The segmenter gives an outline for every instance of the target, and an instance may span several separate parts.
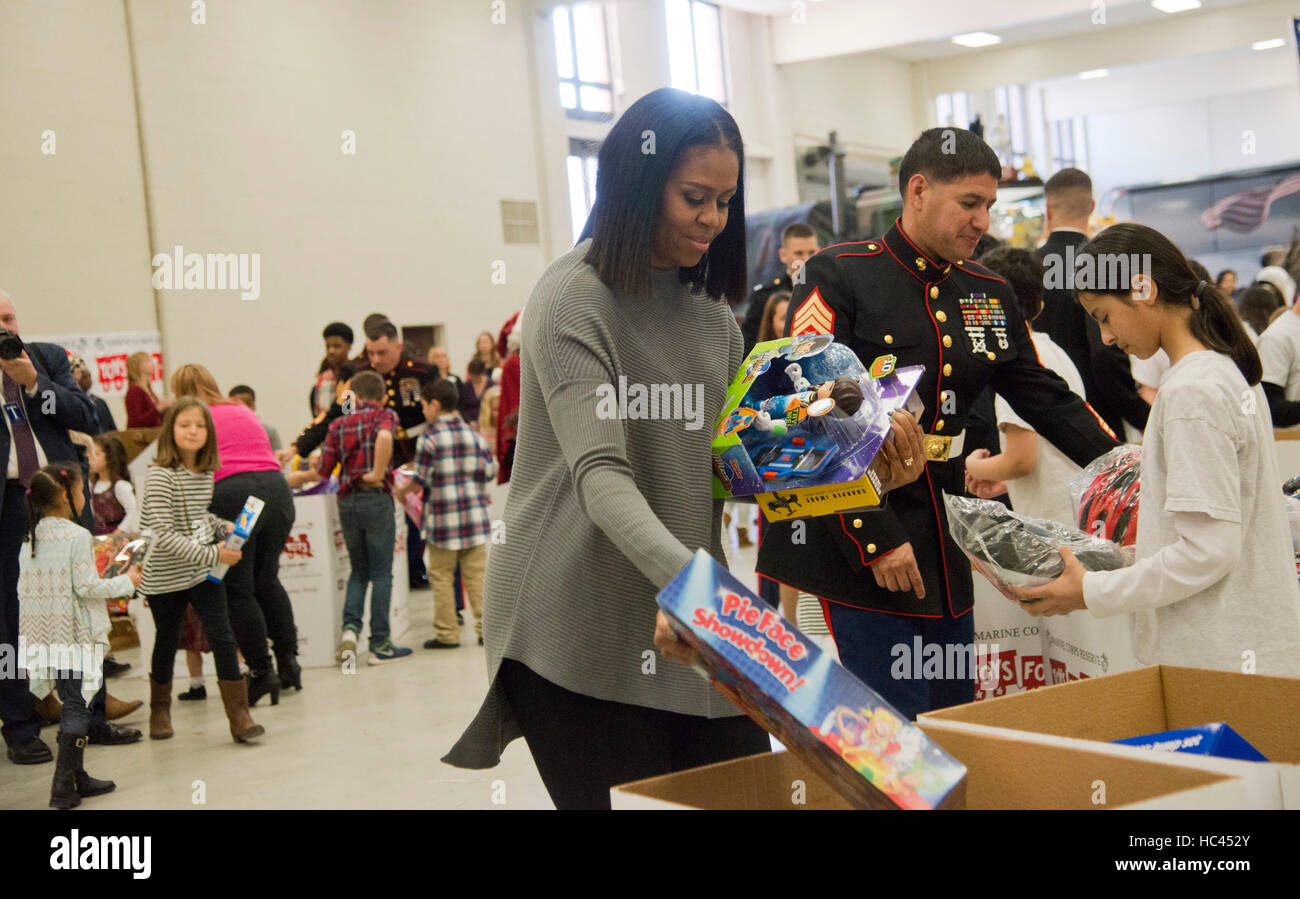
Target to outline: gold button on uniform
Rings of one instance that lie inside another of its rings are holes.
[[[990,361],[996,361],[996,354],[990,350],[986,355]]]
[[[882,338],[886,344],[892,344],[894,337],[893,339],[892,335],[887,334]]]
[[[860,528],[862,525],[862,520],[859,518],[855,518],[853,522],[854,528]]]
[[[952,372],[952,368],[951,364],[945,364],[943,367],[943,376],[951,376]]]
[[[935,430],[937,432],[943,430],[945,424],[943,420],[936,421]]]
[[[876,553],[876,545],[873,543],[869,543],[866,548],[868,553]]]
[[[942,342],[945,347],[952,347],[952,338],[948,335],[944,335]]]
[[[937,312],[936,311],[935,316],[936,320],[941,323],[945,323],[947,319],[946,313],[941,310]]]
[[[949,391],[942,391],[940,394],[940,401],[945,403],[948,399],[949,395]]]
[[[933,299],[937,298],[939,294],[939,290],[937,286],[932,286],[930,290],[930,297]]]

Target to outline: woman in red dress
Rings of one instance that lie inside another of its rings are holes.
[[[155,364],[152,356],[145,352],[136,352],[127,359],[127,368],[129,385],[125,398],[128,428],[161,427],[162,415],[173,403],[173,398],[159,398],[154,392],[151,384],[155,369]]]

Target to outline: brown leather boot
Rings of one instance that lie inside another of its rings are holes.
[[[264,728],[253,721],[249,712],[247,682],[244,678],[236,680],[217,680],[230,727],[232,736],[236,742],[247,742],[264,735]]]
[[[151,739],[160,740],[173,737],[173,731],[170,716],[171,698],[171,681],[161,684],[154,681],[151,675],[150,680],[151,689],[149,734]]]
[[[34,701],[35,712],[44,724],[50,724],[59,722],[61,718],[62,704],[56,691],[51,691],[45,698]]]
[[[121,701],[110,694],[106,694],[105,705],[105,715],[108,720],[116,720],[130,714],[138,709],[143,705],[143,701]]]

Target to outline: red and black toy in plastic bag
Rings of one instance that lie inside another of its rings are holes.
[[[1128,547],[1136,543],[1140,484],[1141,446],[1125,444],[1110,451],[1094,460],[1071,481],[1071,490],[1078,528],[1087,533]]]

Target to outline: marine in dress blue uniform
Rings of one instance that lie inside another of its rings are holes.
[[[925,436],[926,468],[919,480],[890,492],[879,509],[771,524],[759,551],[757,570],[762,574],[821,597],[843,664],[907,715],[973,700],[975,675],[928,680],[898,678],[892,672],[900,644],[914,654],[917,636],[926,644],[969,646],[973,641],[971,565],[949,535],[941,494],[964,495],[963,430],[970,407],[986,384],[1005,397],[1024,419],[1080,466],[1117,444],[1107,426],[1056,374],[1040,365],[1013,290],[1001,277],[971,261],[938,259],[919,248],[904,230],[901,218],[883,238],[827,247],[806,264],[804,283],[796,286],[788,316],[787,333],[831,333],[869,366],[876,357],[895,355],[897,366],[925,365],[918,391],[926,405],[920,423]],[[909,542],[923,583],[924,598],[911,589],[893,591],[878,585],[870,567]]]

